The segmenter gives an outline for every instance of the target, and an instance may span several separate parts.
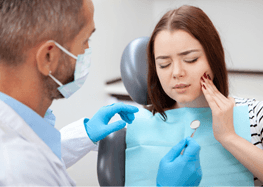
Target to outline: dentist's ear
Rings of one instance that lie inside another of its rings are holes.
[[[54,42],[50,41],[43,43],[39,48],[36,55],[36,61],[38,70],[44,75],[47,77],[50,71],[55,72],[58,66],[58,63],[61,56],[61,52],[59,48],[57,48]]]

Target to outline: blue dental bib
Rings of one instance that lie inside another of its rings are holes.
[[[158,113],[153,116],[151,112],[145,109],[141,109],[136,115],[134,122],[127,127],[126,140],[127,147],[126,150],[125,173],[125,186],[156,186],[156,180],[159,163],[162,158],[168,153],[170,149],[178,143],[184,138],[190,136],[194,130],[190,128],[191,121],[198,120],[202,123],[195,133],[194,138],[201,147],[200,154],[200,159],[203,175],[200,186],[254,186],[253,174],[246,168],[228,151],[214,138],[212,126],[212,114],[210,108],[180,108],[166,111],[167,118],[166,122],[163,121],[161,115]],[[237,134],[250,142],[251,138],[250,131],[250,123],[248,113],[248,106],[239,106],[234,108],[234,126]]]

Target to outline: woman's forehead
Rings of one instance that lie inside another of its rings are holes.
[[[170,52],[179,54],[190,50],[203,51],[202,45],[201,45],[199,41],[187,32],[182,30],[178,30],[174,31],[162,30],[164,31],[159,32],[156,37],[154,43],[154,54],[157,55],[158,55],[158,53],[164,54],[162,53],[170,53]]]

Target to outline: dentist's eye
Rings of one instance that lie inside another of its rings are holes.
[[[162,69],[167,67],[171,64],[166,64],[168,65],[160,65],[161,70]]]
[[[197,61],[199,59],[197,58],[196,58],[192,60],[185,60],[185,62],[189,63],[193,63]]]

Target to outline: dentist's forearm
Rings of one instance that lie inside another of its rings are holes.
[[[251,172],[256,177],[261,181],[263,181],[263,150],[262,150],[238,135],[234,134],[225,139],[220,142],[224,148],[228,150],[233,156]]]

